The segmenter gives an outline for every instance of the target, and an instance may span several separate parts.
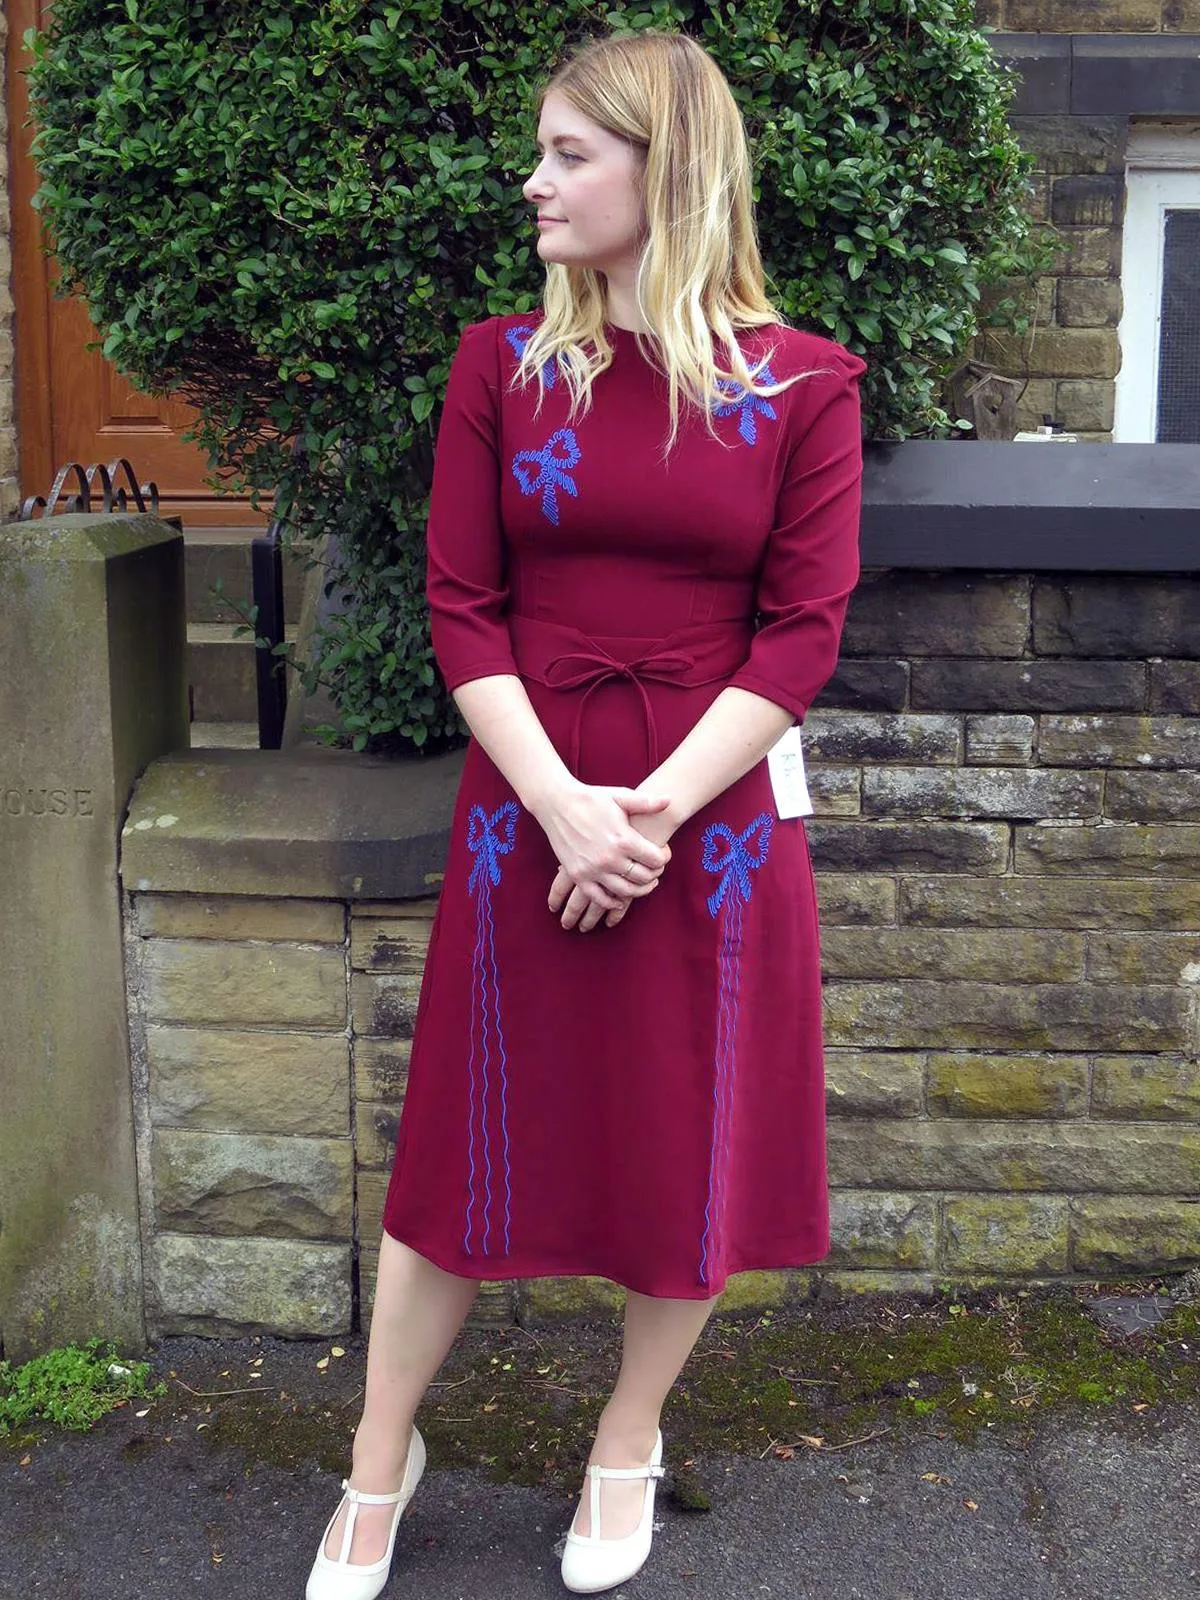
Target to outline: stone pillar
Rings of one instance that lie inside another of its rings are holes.
[[[144,1350],[142,1268],[118,875],[119,836],[132,785],[151,759],[189,743],[185,672],[184,560],[182,532],[147,514],[65,515],[0,526],[0,1336],[6,1358],[19,1361],[53,1346],[98,1335]]]

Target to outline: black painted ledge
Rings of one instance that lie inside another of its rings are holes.
[[[875,568],[964,569],[995,571],[1200,572],[1200,445],[908,440],[900,443],[869,441],[865,450],[861,552],[864,566]]]
[[[1161,115],[1196,116],[1200,107],[1200,34],[1043,34],[991,33],[987,35],[992,51],[1020,74],[1021,83],[1011,111],[1016,115],[1145,116]]]

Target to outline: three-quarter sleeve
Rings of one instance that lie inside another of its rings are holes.
[[[780,704],[802,722],[810,704],[834,671],[848,599],[859,578],[859,528],[861,504],[862,446],[858,377],[867,368],[858,356],[826,341],[833,354],[810,364],[834,369],[803,380],[786,393],[795,402],[788,410],[790,437],[772,526],[758,576],[756,604],[759,624],[747,660],[728,682]]]
[[[437,437],[427,528],[426,588],[433,652],[449,691],[472,679],[497,674],[517,674],[505,613],[508,595],[503,531],[500,512],[499,370],[498,319],[466,325],[451,365]]]

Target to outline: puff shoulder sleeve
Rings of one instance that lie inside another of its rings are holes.
[[[508,597],[503,529],[500,514],[500,475],[498,318],[466,325],[451,364],[437,437],[427,527],[426,591],[434,656],[449,691],[472,679],[497,674],[517,674],[505,613]]]
[[[758,627],[745,662],[728,682],[778,703],[803,721],[807,708],[834,671],[848,599],[859,577],[859,526],[861,503],[862,443],[858,378],[867,368],[859,357],[831,341],[822,340],[816,358],[804,353],[799,370],[826,369],[785,391],[789,434],[773,521],[757,580]]]

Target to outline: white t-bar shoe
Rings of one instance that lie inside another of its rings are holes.
[[[325,1553],[326,1543],[341,1506],[341,1501],[326,1525],[306,1586],[305,1600],[375,1600],[387,1583],[399,1521],[419,1482],[426,1464],[426,1452],[423,1439],[414,1425],[401,1489],[389,1494],[370,1494],[351,1487],[348,1479],[342,1479],[343,1499],[350,1501],[337,1560],[331,1560]],[[386,1551],[381,1559],[371,1564],[351,1564],[348,1560],[359,1504],[391,1504],[395,1507],[390,1526]]]
[[[649,1555],[653,1534],[653,1516],[656,1482],[666,1474],[662,1465],[663,1441],[660,1429],[650,1462],[642,1468],[609,1468],[596,1464],[588,1466],[590,1519],[591,1533],[583,1536],[574,1530],[574,1521],[567,1535],[562,1560],[562,1579],[568,1589],[577,1593],[594,1593],[620,1584],[638,1571]],[[644,1478],[648,1480],[639,1526],[629,1536],[607,1540],[600,1532],[600,1503],[601,1481],[605,1478],[626,1480]]]

